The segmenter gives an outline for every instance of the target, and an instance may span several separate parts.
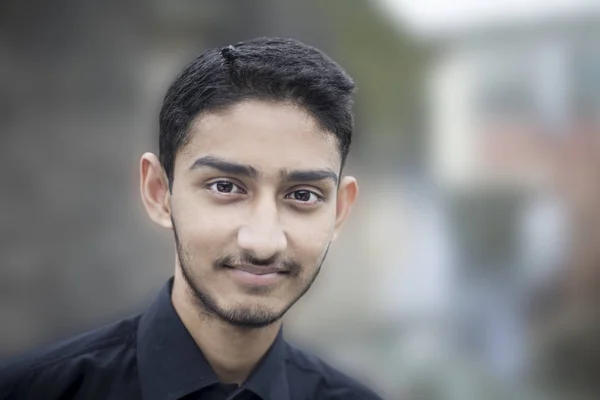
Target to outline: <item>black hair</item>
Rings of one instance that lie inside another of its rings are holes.
[[[159,116],[159,158],[171,185],[174,177],[174,163],[177,152],[190,140],[188,132],[192,121],[204,113],[223,110],[245,100],[257,100],[290,102],[300,107],[315,119],[323,129],[335,135],[337,139],[343,166],[349,151],[353,131],[352,98],[355,86],[353,80],[339,65],[318,49],[292,39],[260,37],[218,49],[209,49],[192,61],[181,73],[167,91]]]

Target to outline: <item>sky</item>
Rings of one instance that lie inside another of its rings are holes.
[[[377,0],[390,15],[414,34],[421,36],[437,36],[460,31],[467,30],[472,27],[500,24],[508,22],[531,22],[592,12],[594,11],[600,13],[600,0],[496,0],[492,1],[480,0]]]

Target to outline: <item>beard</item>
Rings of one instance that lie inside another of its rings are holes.
[[[186,251],[180,240],[174,221],[172,222],[177,254],[182,275],[200,311],[238,328],[246,328],[255,329],[267,327],[280,320],[295,303],[310,289],[321,269],[329,248],[329,242],[323,255],[318,262],[315,271],[304,283],[297,295],[290,300],[282,309],[276,310],[265,307],[257,307],[239,306],[230,308],[220,307],[212,295],[203,287],[195,276],[192,259]],[[239,257],[227,256],[216,259],[213,263],[213,269],[221,269],[233,264],[240,260],[244,263],[256,265],[271,265],[278,263],[283,266],[290,279],[298,279],[303,269],[299,264],[291,260],[280,260],[275,257],[265,260],[258,260],[250,255],[246,254]],[[266,294],[270,288],[253,288],[254,294]]]

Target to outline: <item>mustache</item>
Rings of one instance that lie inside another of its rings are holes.
[[[222,268],[227,266],[244,264],[247,265],[251,265],[261,267],[265,267],[267,266],[276,268],[284,271],[292,275],[298,275],[302,269],[301,265],[295,261],[290,259],[283,259],[280,255],[275,255],[267,259],[260,259],[253,256],[250,254],[244,253],[237,256],[229,255],[217,258],[214,262],[214,266],[218,268]]]

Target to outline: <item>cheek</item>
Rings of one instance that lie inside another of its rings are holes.
[[[307,218],[296,220],[289,224],[287,231],[289,244],[293,252],[297,252],[300,257],[308,259],[312,262],[316,259],[320,258],[330,242],[334,231],[334,218],[314,218],[316,219]]]
[[[230,209],[222,207],[214,207],[196,202],[185,202],[181,201],[173,207],[173,214],[180,239],[195,247],[201,247],[204,249],[218,246],[222,248],[224,244],[230,242],[232,238],[235,238],[235,233],[237,228],[236,221],[240,222],[240,216]]]

